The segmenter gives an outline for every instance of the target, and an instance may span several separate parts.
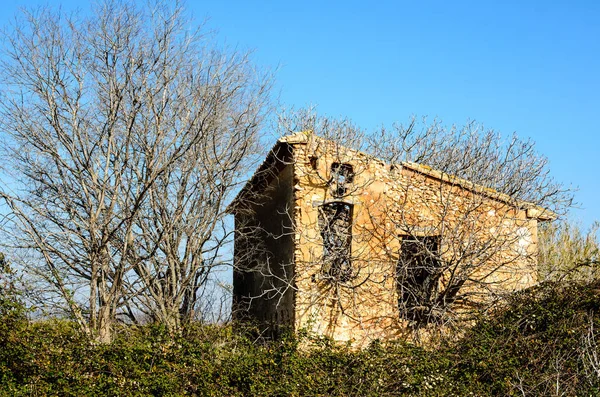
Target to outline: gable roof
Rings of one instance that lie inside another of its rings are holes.
[[[458,186],[476,194],[480,195],[524,209],[528,218],[533,218],[543,221],[550,221],[558,218],[557,214],[550,210],[526,201],[518,201],[509,195],[496,190],[447,173],[422,164],[407,161],[403,161],[398,164],[394,164],[451,185]],[[311,139],[326,141],[325,139],[315,135],[310,131],[300,131],[279,138],[263,162],[229,205],[227,209],[227,213],[234,213],[239,201],[246,195],[257,187],[269,183],[275,175],[272,166],[283,166],[287,165],[284,158],[294,145],[310,143]],[[372,158],[384,164],[383,160]]]
[[[276,172],[278,171],[286,165],[285,160],[288,154],[291,154],[291,145],[284,139],[280,137],[268,153],[265,159],[259,166],[250,179],[246,183],[228,206],[225,213],[234,214],[241,201],[252,191],[259,187],[268,185],[272,179],[276,176]]]

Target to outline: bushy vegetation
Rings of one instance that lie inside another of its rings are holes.
[[[562,220],[541,224],[538,230],[539,246],[539,276],[541,280],[556,281],[572,281],[576,280],[589,282],[600,277],[599,271],[600,257],[600,222],[595,222],[586,230],[581,224]]]
[[[599,336],[600,281],[586,284],[575,284],[545,283],[540,286],[517,294],[510,298],[507,306],[501,309],[487,321],[480,321],[462,340],[453,353],[457,362],[456,373],[468,384],[484,395],[600,395],[600,363],[597,348]]]
[[[403,343],[374,343],[366,350],[356,351],[325,339],[287,336],[276,342],[259,343],[230,326],[191,325],[181,337],[172,338],[164,328],[157,326],[125,327],[111,344],[94,344],[73,324],[66,321],[29,322],[18,304],[3,302],[0,338],[0,395],[93,395],[312,396],[365,396],[398,395],[434,396],[467,395],[596,395],[600,393],[600,359],[597,355],[596,335],[600,325],[598,318],[600,282],[575,285],[548,284],[517,294],[488,318],[479,322],[460,341],[446,342],[432,350]]]

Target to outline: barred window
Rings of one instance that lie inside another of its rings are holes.
[[[330,202],[319,207],[319,216],[318,221],[323,243],[323,272],[334,280],[344,282],[350,280],[352,276],[351,258],[352,224],[353,206],[354,205],[342,202]]]
[[[439,258],[440,236],[407,236],[402,239],[399,259],[396,272],[398,293],[398,303],[401,315],[410,320],[420,321],[431,316],[431,308],[434,307],[437,296],[441,264]]]

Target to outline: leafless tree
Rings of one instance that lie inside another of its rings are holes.
[[[247,169],[252,168],[249,159],[256,149],[257,139],[255,125],[258,121],[253,109],[247,109],[248,115],[236,114],[235,103],[224,107],[226,99],[217,97],[215,105],[220,114],[214,115],[207,132],[191,150],[174,163],[169,172],[164,173],[149,190],[147,203],[136,220],[135,245],[135,254],[132,258],[132,274],[129,294],[136,307],[167,326],[171,331],[180,331],[183,323],[193,320],[197,303],[204,288],[210,287],[213,270],[231,264],[226,253],[223,259],[223,246],[231,239],[232,227],[226,220],[226,206],[232,198],[231,193],[237,188]]]
[[[437,183],[436,202],[416,208],[407,201],[393,204],[402,215],[391,220],[395,225],[394,231],[401,235],[402,254],[399,254],[403,294],[410,297],[403,302],[427,302],[420,308],[433,317],[435,311],[443,313],[460,303],[468,306],[486,300],[478,297],[506,289],[506,281],[523,271],[522,264],[528,262],[533,273],[538,262],[537,251],[525,249],[528,244],[535,244],[537,239],[525,221],[517,221],[519,211],[535,208],[542,209],[542,217],[549,219],[566,212],[573,202],[570,189],[552,179],[547,159],[536,151],[534,141],[521,139],[515,135],[506,139],[497,132],[472,121],[461,127],[453,126],[449,128],[436,120],[431,123],[413,118],[407,125],[397,124],[390,130],[383,129],[370,137],[370,153],[390,163],[405,161],[417,163],[438,171],[440,181],[445,179],[448,183]],[[414,194],[414,184],[410,180],[402,185],[400,196],[412,201],[427,200]],[[429,213],[430,219],[424,224],[417,219],[419,211]],[[438,236],[437,242],[431,241],[432,236]],[[413,252],[406,257],[406,248]],[[474,194],[465,195],[466,190]],[[504,204],[498,206],[498,200]]]
[[[423,179],[416,175],[408,179],[398,193],[403,200],[392,205],[401,216],[393,217],[394,232],[400,235],[399,282],[404,297],[400,306],[408,318],[420,324],[435,321],[445,322],[457,316],[456,308],[465,313],[468,307],[481,308],[483,303],[499,293],[521,288],[514,280],[527,271],[522,266],[528,266],[530,275],[535,278],[537,261],[535,245],[536,237],[527,220],[519,220],[518,212],[534,208],[549,210],[545,218],[553,218],[552,213],[564,213],[571,204],[572,195],[567,188],[552,179],[545,157],[537,153],[533,141],[522,141],[515,135],[506,140],[498,133],[473,122],[461,127],[446,128],[439,122],[428,123],[412,119],[407,126],[396,125],[389,131],[383,130],[373,136],[370,145],[373,154],[391,163],[401,160],[418,163],[439,171],[439,182],[435,184],[434,203],[423,194],[415,193],[415,180]],[[419,218],[424,212],[430,218],[425,221]],[[414,206],[414,201],[427,204]]]
[[[515,134],[506,138],[497,131],[487,128],[482,124],[471,121],[462,126],[453,125],[449,127],[436,119],[430,122],[427,118],[419,119],[413,116],[407,124],[396,123],[391,129],[383,128],[370,136],[368,146],[371,154],[388,162],[408,161],[426,165],[443,172],[501,192],[516,200],[528,202],[541,206],[561,215],[572,205],[572,190],[552,177],[547,158],[536,151],[535,142],[529,139],[523,140]]]
[[[192,313],[198,289],[219,259],[218,249],[226,233],[220,232],[224,202],[246,169],[246,162],[257,147],[258,135],[268,101],[269,76],[256,70],[245,53],[222,50],[185,15],[181,5],[158,1],[140,7],[135,1],[106,1],[94,6],[90,15],[69,15],[46,8],[24,13],[6,33],[2,60],[0,110],[0,128],[3,145],[3,182],[0,194],[10,210],[11,226],[3,229],[10,234],[13,247],[28,253],[22,265],[45,281],[83,330],[101,341],[109,341],[119,311],[141,303],[144,311],[173,328]]]

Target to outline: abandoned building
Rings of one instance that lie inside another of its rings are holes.
[[[309,132],[300,132],[280,138],[257,171],[228,208],[235,217],[233,300],[234,319],[252,319],[271,334],[283,328],[307,331],[362,346],[375,339],[388,339],[406,335],[412,329],[465,319],[476,310],[504,294],[531,286],[537,282],[537,230],[539,222],[552,220],[555,215],[541,207],[514,199],[499,192],[415,163],[387,164],[366,154],[321,138]]]

